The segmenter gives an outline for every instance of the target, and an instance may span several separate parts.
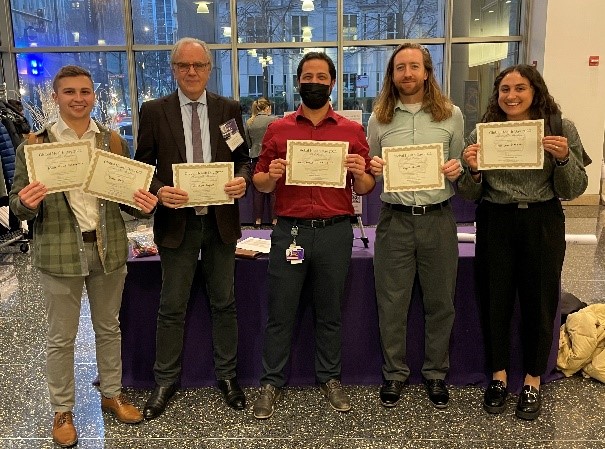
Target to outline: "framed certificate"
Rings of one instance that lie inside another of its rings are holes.
[[[218,162],[214,163],[196,163],[172,164],[174,186],[187,192],[189,196],[189,201],[178,207],[204,206],[230,204],[234,204],[234,199],[229,197],[224,190],[225,184],[234,178],[234,166],[233,162]]]
[[[341,188],[346,187],[346,170],[345,163],[349,142],[331,141],[287,140],[287,164],[285,185],[313,186]]]
[[[544,120],[513,121],[486,123],[477,123],[477,141],[481,146],[477,159],[479,170],[504,169],[539,169],[543,167],[544,159],[544,151],[542,145],[542,139],[544,135]]]
[[[385,164],[383,171],[384,181],[384,192],[393,192],[414,191],[445,188],[445,179],[441,169],[444,162],[443,143],[414,145],[395,147],[384,147],[382,153]]]
[[[77,141],[79,142],[31,144],[24,147],[27,171],[30,182],[39,181],[46,187],[49,193],[54,193],[80,189],[86,177],[92,151],[91,141]]]
[[[134,193],[139,189],[149,190],[155,167],[135,160],[106,151],[95,150],[92,156],[87,175],[82,187],[84,192],[104,199],[127,205],[140,209],[133,199]]]

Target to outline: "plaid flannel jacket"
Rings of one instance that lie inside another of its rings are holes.
[[[43,272],[57,276],[85,276],[89,273],[81,231],[77,220],[64,193],[56,193],[48,194],[36,210],[27,209],[20,201],[18,195],[19,191],[29,184],[24,147],[29,143],[26,141],[17,148],[15,175],[9,198],[10,209],[21,220],[34,220],[33,233],[33,264]],[[128,242],[124,222],[120,211],[121,209],[138,218],[149,218],[148,214],[131,207],[98,198],[99,222],[96,230],[98,250],[105,272],[109,273],[122,267],[126,262],[128,254]],[[96,136],[96,147],[109,152],[110,130],[97,123],[100,131]],[[50,131],[52,122],[36,134],[43,138],[44,143],[57,141]],[[129,157],[129,151],[126,142],[121,138],[123,156]]]

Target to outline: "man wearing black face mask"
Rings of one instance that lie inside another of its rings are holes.
[[[271,417],[276,403],[281,397],[285,379],[283,371],[289,357],[291,340],[303,284],[310,284],[315,312],[316,351],[315,363],[316,375],[321,390],[335,410],[345,412],[350,409],[350,402],[340,383],[341,357],[340,327],[341,323],[340,305],[351,256],[353,236],[349,217],[354,213],[351,201],[351,186],[358,195],[368,194],[376,184],[370,172],[369,150],[363,127],[335,113],[329,103],[329,97],[337,76],[333,61],[324,53],[311,52],[306,54],[299,63],[297,75],[302,103],[295,113],[271,123],[266,132],[253,180],[257,189],[262,192],[276,192],[275,209],[278,219],[272,235],[272,244],[269,259],[269,314],[265,334],[260,395],[254,404],[253,410],[255,418],[264,419]],[[349,143],[345,164],[348,181],[345,188],[285,185],[287,140],[326,141],[340,141]],[[300,249],[298,260],[286,260],[286,251],[293,246]]]

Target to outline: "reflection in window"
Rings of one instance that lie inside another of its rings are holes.
[[[131,115],[125,52],[87,52],[85,53],[60,53],[18,54],[17,59],[18,75],[21,97],[26,107],[28,118],[34,130],[39,129],[51,120],[55,119],[57,114],[56,107],[52,98],[52,80],[60,68],[65,65],[77,65],[89,70],[92,76],[95,88],[96,102],[92,114],[99,122],[119,131],[123,127],[131,124]],[[132,144],[132,135],[131,130],[127,140]],[[40,70],[35,71],[34,66]]]
[[[454,5],[458,13],[454,15],[453,28],[453,36],[459,36],[481,37],[490,36],[510,36],[519,34],[521,19],[521,0],[455,0]]]
[[[274,49],[240,50],[238,54],[240,71],[239,76],[240,91],[239,96],[245,116],[250,115],[250,107],[253,101],[260,96],[268,98],[273,104],[273,114],[282,116],[284,112],[295,110],[301,101],[298,93],[297,68],[300,61],[306,50],[297,48],[295,49]],[[328,48],[324,51],[332,58],[338,70],[335,48]],[[334,103],[337,96],[337,90],[334,87],[331,98]]]
[[[444,37],[445,2],[438,0],[344,0],[344,8],[349,15],[358,10],[360,27],[358,39],[370,40],[379,39],[410,39],[428,37]]]
[[[357,27],[357,14],[345,14],[343,17],[343,40],[357,40],[358,37],[357,32],[358,32]]]
[[[452,61],[451,82],[452,99],[461,109],[465,119],[465,135],[469,134],[480,120],[486,109],[489,98],[492,92],[495,77],[505,68],[517,63],[518,59],[519,44],[515,42],[505,44],[506,50],[501,59],[490,61],[480,65],[471,62],[468,56],[477,52],[472,47],[485,44],[457,44],[452,47]]]
[[[76,46],[109,45],[125,45],[125,38],[123,4],[123,0],[102,0],[53,2],[41,0],[31,0],[26,2],[13,2],[11,12],[12,13],[14,41],[16,47]]]

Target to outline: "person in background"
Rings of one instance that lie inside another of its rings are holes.
[[[363,127],[335,113],[328,100],[336,79],[336,70],[333,62],[325,53],[309,52],[304,55],[297,68],[297,76],[302,102],[296,112],[272,123],[267,130],[253,180],[256,187],[264,193],[276,191],[276,211],[278,219],[272,233],[269,260],[269,312],[264,334],[263,367],[260,394],[253,407],[253,414],[258,419],[267,419],[273,415],[276,403],[281,397],[285,382],[284,369],[289,356],[296,317],[304,283],[311,286],[314,309],[316,350],[315,369],[321,391],[335,410],[345,413],[351,409],[350,401],[340,383],[341,365],[341,303],[352,252],[353,236],[350,218],[353,213],[351,184],[356,194],[368,194],[376,184],[369,172],[369,151]],[[347,178],[345,188],[286,185],[284,176],[287,166],[286,149],[288,139],[349,142],[345,163]],[[287,251],[296,251],[293,263],[287,259]]]
[[[565,218],[559,198],[572,199],[582,194],[587,186],[587,177],[582,160],[583,147],[575,126],[567,118],[562,121],[562,135],[553,135],[548,124],[551,116],[562,113],[549,92],[543,78],[534,67],[522,64],[506,68],[495,79],[492,93],[482,122],[499,122],[544,119],[546,124],[545,135],[541,142],[545,152],[543,167],[539,169],[522,170],[518,169],[479,170],[477,160],[482,148],[477,142],[476,130],[471,133],[463,157],[469,169],[459,182],[459,192],[468,198],[480,202],[476,211],[476,258],[479,293],[482,310],[487,357],[492,373],[492,380],[484,394],[483,406],[488,413],[501,413],[505,410],[507,393],[507,371],[510,354],[510,327],[515,300],[518,295],[521,312],[521,332],[524,370],[526,374],[515,412],[517,417],[527,420],[535,420],[541,412],[541,377],[546,371],[553,338],[553,327],[559,299],[561,274],[565,251]]]
[[[246,123],[246,138],[250,149],[249,153],[251,161],[251,171],[254,172],[262,146],[262,141],[269,124],[278,118],[272,114],[271,102],[262,96],[252,103],[252,114]],[[274,226],[276,222],[275,209],[275,191],[267,194],[261,192],[252,184],[253,206],[254,227],[260,227],[264,212],[264,206],[268,198],[270,206],[272,223]]]
[[[429,399],[436,408],[441,409],[448,407],[449,395],[444,379],[449,369],[449,346],[454,317],[454,300],[458,261],[458,246],[456,222],[449,200],[455,194],[453,184],[462,172],[460,156],[464,143],[462,113],[440,90],[435,78],[432,59],[427,49],[420,45],[405,43],[396,48],[388,62],[383,85],[368,123],[368,139],[372,157],[372,175],[382,176],[385,160],[381,157],[384,147],[442,143],[445,163],[439,169],[446,179],[444,188],[414,191],[381,193],[383,203],[376,231],[374,268],[381,340],[385,362],[383,366],[384,383],[380,390],[380,400],[385,407],[394,407],[399,400],[403,386],[410,374],[406,361],[407,316],[416,273],[419,277],[424,307],[425,333],[425,354],[422,373]]]
[[[218,385],[228,406],[238,410],[245,409],[245,395],[236,378],[238,333],[234,287],[235,249],[241,231],[237,199],[242,197],[250,180],[250,165],[247,145],[240,134],[244,130],[239,102],[209,92],[206,88],[212,69],[211,53],[206,43],[195,38],[182,38],[173,45],[171,57],[172,70],[178,86],[177,90],[168,96],[142,103],[140,114],[140,122],[135,159],[155,166],[156,170],[151,183],[151,191],[157,193],[159,205],[154,218],[154,240],[158,247],[162,269],[162,287],[158,314],[154,371],[156,385],[143,410],[146,419],[154,419],[161,414],[176,391],[181,369],[185,317],[200,253],[203,282],[211,307],[215,373]],[[182,207],[189,199],[188,192],[173,186],[173,164],[192,163],[234,162],[234,178],[224,185],[224,192],[235,203],[202,208]]]
[[[75,403],[74,358],[74,345],[78,329],[83,288],[85,284],[90,307],[91,318],[95,335],[97,368],[99,376],[102,410],[113,413],[119,421],[133,425],[143,420],[140,411],[131,404],[121,391],[122,369],[119,313],[126,274],[128,243],[121,209],[139,218],[148,218],[157,205],[156,196],[142,189],[135,192],[133,200],[141,210],[95,197],[79,190],[50,193],[40,181],[29,182],[24,149],[30,139],[18,147],[14,181],[9,197],[11,211],[21,220],[34,220],[33,264],[38,268],[45,301],[48,327],[47,340],[47,379],[54,416],[52,435],[53,441],[62,447],[74,446],[78,442],[77,432],[73,422],[73,410]],[[95,102],[93,82],[89,71],[77,66],[63,66],[53,79],[53,98],[59,109],[58,122],[48,124],[32,138],[35,143],[64,142],[90,142],[93,147],[130,157],[127,143],[114,132],[91,119],[90,114]]]

